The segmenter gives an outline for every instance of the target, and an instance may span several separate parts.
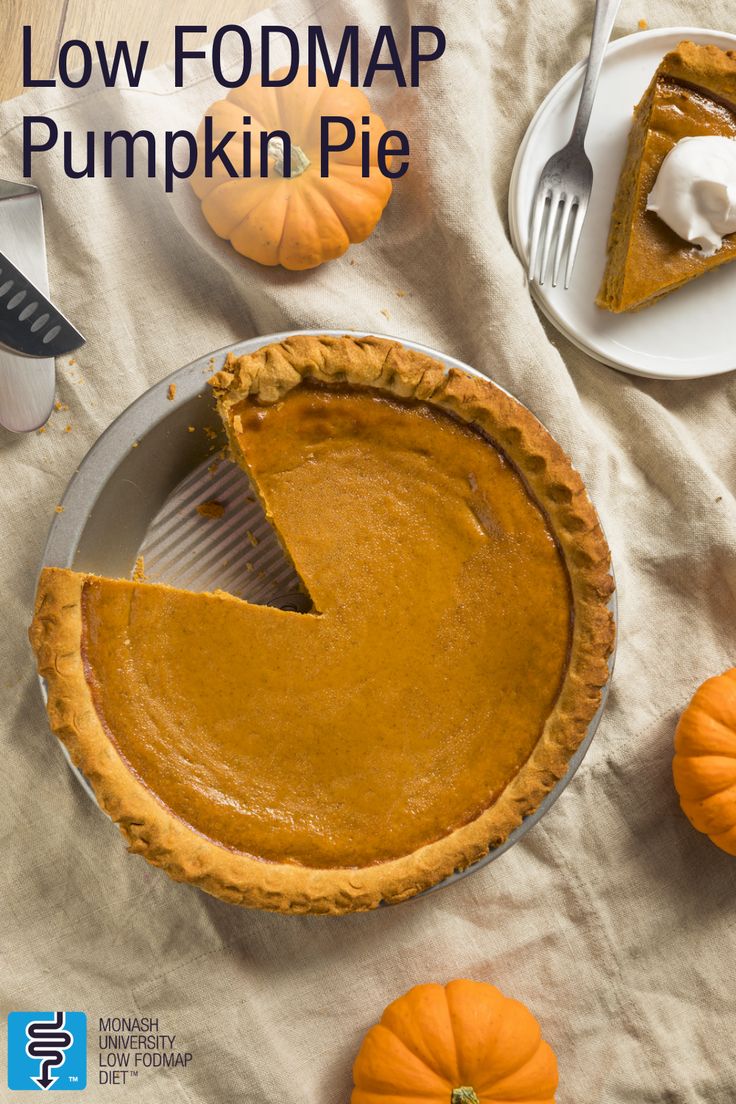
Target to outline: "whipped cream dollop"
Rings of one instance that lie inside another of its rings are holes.
[[[653,211],[680,237],[700,248],[705,257],[713,256],[722,246],[724,236],[736,232],[736,139],[718,136],[697,136],[680,139],[666,156],[661,166],[654,186],[648,197],[647,210]]]

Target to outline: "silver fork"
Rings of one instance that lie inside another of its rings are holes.
[[[593,184],[593,170],[584,145],[604,54],[621,0],[596,0],[591,43],[577,112],[569,142],[548,160],[542,171],[532,207],[528,274],[531,283],[537,280],[540,286],[544,284],[553,242],[555,246],[551,285],[556,288],[563,256],[567,247],[564,288],[568,289]]]

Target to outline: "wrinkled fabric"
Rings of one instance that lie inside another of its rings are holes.
[[[121,1100],[215,1104],[337,1104],[349,1098],[352,1061],[363,1034],[389,1001],[416,983],[462,976],[489,981],[531,1006],[560,1061],[559,1104],[731,1104],[736,1097],[736,1051],[733,1047],[736,863],[692,829],[680,811],[671,776],[673,728],[698,682],[736,662],[736,375],[685,383],[652,382],[613,371],[589,359],[539,319],[507,235],[506,198],[512,162],[529,120],[546,92],[587,50],[592,4],[578,0],[409,2],[296,0],[259,16],[250,24],[321,22],[330,35],[357,21],[367,44],[381,23],[391,23],[407,57],[410,22],[439,23],[449,40],[444,59],[425,67],[420,89],[397,89],[384,73],[369,94],[381,116],[410,135],[412,160],[372,238],[337,261],[305,274],[262,268],[242,259],[212,235],[186,182],[167,197],[161,180],[68,180],[56,150],[34,160],[34,179],[43,193],[52,294],[88,338],[84,349],[58,363],[59,410],[43,434],[0,436],[4,612],[0,620],[3,792],[0,811],[4,875],[0,906],[0,998],[7,1009],[82,1009],[90,1016],[89,1102],[107,1101],[111,1090],[97,1085],[97,1016],[152,1015],[194,1058],[185,1070],[146,1072],[118,1093]],[[470,363],[519,396],[556,435],[586,480],[611,544],[617,580],[620,628],[615,677],[606,713],[583,765],[554,808],[508,853],[478,873],[419,901],[349,918],[289,917],[239,910],[168,878],[125,850],[115,828],[77,785],[48,726],[26,634],[45,535],[67,482],[98,435],[136,396],[179,366],[238,339],[298,327],[351,328],[418,340]],[[64,129],[193,129],[205,107],[221,95],[206,62],[194,62],[180,91],[168,66],[147,74],[140,90],[36,90],[0,107],[0,177],[20,180],[22,114],[49,114]],[[623,0],[614,35],[630,34],[642,17],[656,25],[736,27],[728,0],[702,2]]]

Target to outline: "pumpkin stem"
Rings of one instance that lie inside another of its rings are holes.
[[[469,1086],[461,1086],[452,1090],[451,1097],[451,1104],[479,1104],[479,1099],[474,1089]]]
[[[276,136],[268,141],[268,154],[275,158],[273,167],[275,174],[284,177],[284,143],[282,137]],[[299,146],[291,144],[291,178],[300,175],[312,164],[309,159]]]

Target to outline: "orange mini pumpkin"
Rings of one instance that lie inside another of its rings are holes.
[[[700,686],[682,715],[676,729],[673,774],[682,809],[695,828],[707,835],[721,850],[736,856],[736,667],[720,675],[710,678]]]
[[[392,182],[377,169],[377,142],[386,129],[379,116],[372,114],[366,94],[342,81],[330,88],[325,74],[318,70],[316,88],[308,87],[306,67],[301,67],[290,85],[266,88],[252,78],[209,107],[204,116],[211,116],[215,143],[231,131],[236,133],[224,149],[238,172],[249,155],[252,173],[251,177],[231,177],[224,166],[216,160],[212,177],[205,177],[203,152],[204,118],[197,133],[199,158],[191,183],[202,204],[202,212],[212,229],[243,255],[262,264],[296,270],[309,269],[343,254],[351,243],[364,241],[376,227],[392,190]],[[329,153],[329,176],[320,177],[320,139],[321,117],[334,114],[350,119],[356,127],[356,140],[348,150]],[[269,175],[260,177],[261,134],[284,130],[291,139],[291,178],[284,176],[284,144],[275,138],[268,145]],[[370,161],[369,175],[362,175],[360,134],[369,134]],[[251,124],[245,127],[242,117],[251,116]],[[286,70],[279,70],[273,77],[282,76]]]
[[[367,1032],[353,1067],[354,1086],[350,1104],[498,1104],[509,1101],[519,1104],[553,1104],[558,1081],[557,1064],[553,1051],[541,1037],[540,1028],[532,1013],[520,1002],[506,997],[491,984],[460,979],[448,983],[419,985],[387,1006],[379,1023]]]

